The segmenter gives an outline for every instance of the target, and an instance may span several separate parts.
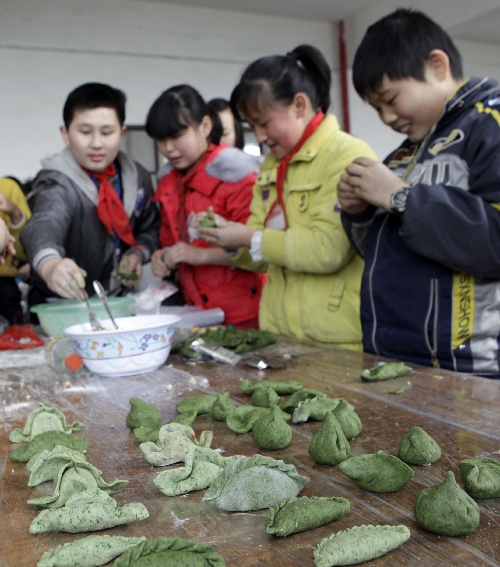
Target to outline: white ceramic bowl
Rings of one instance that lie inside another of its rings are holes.
[[[126,376],[146,373],[155,370],[167,360],[171,348],[175,328],[181,317],[163,314],[125,317],[116,319],[119,330],[113,328],[110,320],[102,320],[105,330],[93,332],[89,323],[73,325],[65,329],[65,334],[76,343],[77,350],[87,368],[97,374],[105,376]]]

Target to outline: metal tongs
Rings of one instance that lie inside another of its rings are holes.
[[[105,290],[102,284],[99,281],[95,280],[93,282],[93,286],[95,290],[98,297],[102,303],[107,312],[112,323],[115,329],[118,329],[118,326],[115,321],[110,308],[107,298]]]
[[[91,307],[86,291],[84,291],[84,300],[87,306],[89,320],[93,331],[97,331],[104,330],[104,328],[100,320]]]

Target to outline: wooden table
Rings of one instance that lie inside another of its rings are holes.
[[[29,535],[28,527],[38,512],[27,504],[27,499],[53,493],[49,483],[30,489],[25,464],[12,462],[7,456],[15,446],[7,440],[10,430],[24,426],[27,416],[41,401],[64,412],[69,420],[80,420],[86,425],[82,433],[91,441],[87,459],[103,472],[104,480],[129,479],[129,484],[114,496],[120,505],[136,501],[144,503],[150,512],[148,519],[102,532],[110,535],[187,537],[211,544],[224,558],[228,566],[313,566],[313,547],[330,534],[360,524],[404,524],[411,529],[411,539],[402,546],[370,564],[374,566],[415,566],[485,566],[500,565],[500,499],[479,501],[481,520],[477,531],[464,537],[450,538],[429,533],[416,526],[412,505],[421,489],[442,482],[447,471],[451,470],[460,484],[459,460],[478,455],[500,459],[500,382],[417,366],[410,375],[387,382],[365,383],[360,380],[361,369],[373,366],[378,358],[314,344],[283,341],[267,349],[273,356],[290,357],[287,369],[260,371],[239,363],[236,367],[210,362],[193,365],[173,354],[167,365],[150,374],[124,378],[104,378],[85,371],[78,376],[56,375],[47,365],[0,370],[0,409],[3,425],[0,432],[0,567],[34,567],[45,550],[82,536],[63,533]],[[300,496],[327,495],[349,498],[352,512],[337,521],[317,529],[284,538],[268,537],[263,530],[267,510],[248,513],[227,513],[202,501],[204,490],[177,497],[166,497],[155,488],[152,480],[161,469],[152,467],[142,456],[136,440],[125,424],[130,397],[138,397],[160,409],[165,422],[176,414],[175,406],[185,395],[229,391],[234,403],[250,404],[250,397],[240,393],[240,382],[244,377],[256,381],[264,378],[301,380],[305,387],[318,388],[333,397],[343,397],[354,405],[364,426],[361,435],[351,442],[351,456],[383,450],[396,456],[401,439],[412,425],[422,426],[442,448],[442,459],[428,467],[414,467],[415,477],[398,494],[376,495],[359,489],[335,467],[315,464],[308,454],[308,443],[320,424],[315,422],[293,425],[292,445],[281,451],[259,451],[250,434],[238,435],[208,416],[199,416],[194,424],[194,431],[213,430],[212,448],[222,448],[225,455],[262,453],[295,465],[300,473],[311,478]]]

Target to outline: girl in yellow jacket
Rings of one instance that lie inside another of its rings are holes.
[[[232,107],[250,124],[259,143],[267,145],[270,152],[261,166],[260,173],[254,188],[250,216],[246,224],[221,222],[219,228],[199,228],[199,235],[207,241],[235,252],[233,259],[238,266],[251,270],[268,272],[268,279],[261,298],[259,312],[259,327],[278,335],[312,340],[361,351],[361,328],[359,316],[359,294],[362,269],[362,261],[354,252],[342,227],[340,210],[337,204],[337,185],[346,166],[357,156],[376,157],[367,144],[341,131],[335,116],[326,114],[330,104],[331,72],[322,54],[313,46],[301,45],[284,56],[271,56],[257,60],[246,69],[231,96]]]

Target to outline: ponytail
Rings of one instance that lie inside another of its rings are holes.
[[[274,102],[279,102],[290,105],[298,92],[303,92],[308,95],[315,111],[321,110],[326,113],[330,105],[331,70],[321,52],[316,48],[310,45],[300,45],[284,56],[277,55],[260,58],[248,66],[231,95],[231,106],[238,115],[250,108],[258,108],[263,104],[270,105]]]

